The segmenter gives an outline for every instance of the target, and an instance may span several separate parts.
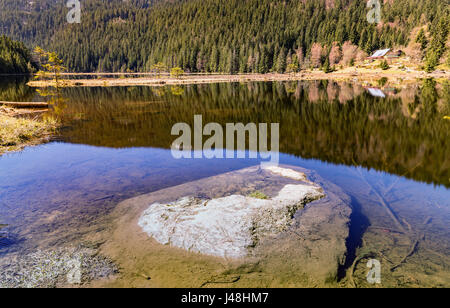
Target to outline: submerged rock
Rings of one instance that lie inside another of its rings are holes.
[[[268,166],[264,168],[264,169],[269,171],[277,175],[293,179],[293,180],[302,181],[309,183],[312,183],[307,179],[306,174],[296,171],[292,169],[284,168],[277,166]]]
[[[353,255],[348,249],[350,216],[352,212],[351,199],[337,186],[323,179],[313,171],[298,167],[280,165],[280,169],[268,169],[255,166],[182,184],[125,200],[118,205],[113,214],[115,228],[105,234],[106,243],[102,245],[102,251],[120,265],[122,273],[135,273],[137,267],[143,273],[142,277],[151,276],[151,282],[144,278],[137,281],[135,275],[120,275],[116,284],[140,287],[202,287],[206,284],[219,287],[303,287],[335,285],[338,275],[342,270],[348,254]],[[298,203],[294,202],[291,208],[282,206],[280,213],[272,202],[279,200],[282,205],[291,200],[298,200],[299,186],[315,190],[325,197],[307,204],[308,200]],[[207,250],[219,255],[242,255],[247,254],[246,258],[218,258],[202,253],[188,253],[189,248],[194,251]],[[207,215],[213,199],[216,216]],[[310,182],[294,180],[304,173]],[[249,208],[253,208],[254,215],[244,215]],[[146,220],[147,233],[139,226]],[[252,205],[245,207],[237,205],[245,201]],[[228,206],[223,205],[223,199],[230,201]],[[161,242],[148,235],[161,237]],[[286,168],[298,173],[286,173]],[[184,249],[174,247],[176,243]],[[150,205],[157,205],[152,211]],[[188,234],[182,231],[188,227]],[[267,208],[267,200],[272,207]],[[233,230],[241,230],[234,233],[229,233]]]
[[[153,203],[140,217],[138,224],[147,234],[162,244],[170,245],[191,251],[209,255],[231,258],[238,258],[246,256],[251,248],[255,247],[263,238],[276,235],[284,231],[290,226],[294,214],[306,204],[310,202],[324,197],[323,190],[317,186],[300,184],[296,185],[290,184],[284,186],[275,197],[266,200],[235,194],[219,198],[207,199],[201,199],[193,197],[184,197],[175,202],[169,203]],[[305,174],[293,170],[276,167],[278,169],[268,169],[278,175],[285,176],[300,181],[307,181]]]

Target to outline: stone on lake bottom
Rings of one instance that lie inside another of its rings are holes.
[[[275,198],[265,200],[239,195],[234,195],[208,200],[191,197],[184,197],[175,202],[166,204],[154,203],[143,213],[139,220],[139,226],[150,236],[160,243],[185,249],[194,252],[226,258],[238,258],[245,257],[249,252],[249,248],[255,247],[263,238],[276,235],[286,230],[290,225],[293,215],[306,204],[324,196],[323,190],[319,186],[303,185],[285,185]],[[301,177],[292,173],[298,180],[306,180],[305,174]]]

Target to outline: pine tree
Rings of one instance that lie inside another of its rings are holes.
[[[326,57],[326,59],[322,68],[322,69],[325,73],[329,73],[333,71],[332,70],[330,66],[329,57]]]
[[[418,34],[415,41],[420,44],[421,48],[421,50],[425,50],[427,48],[428,42],[427,37],[426,37],[424,29],[422,28]]]
[[[286,69],[286,56],[284,48],[282,48],[279,53],[278,56],[276,64],[276,71],[279,73],[284,73]]]

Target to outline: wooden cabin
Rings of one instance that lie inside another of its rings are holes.
[[[402,56],[403,52],[402,50],[396,50],[396,51],[389,49],[379,49],[381,50],[377,50],[369,57],[366,59],[372,60],[376,60],[381,59],[390,60],[399,58]]]

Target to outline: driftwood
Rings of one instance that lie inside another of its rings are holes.
[[[214,277],[207,281],[201,284],[200,288],[202,288],[209,284],[230,284],[238,282],[241,278],[241,276],[239,275],[235,275],[228,278],[226,277]],[[216,279],[218,280],[215,280]]]
[[[392,233],[405,234],[405,233],[399,230],[397,230],[392,228],[377,226],[369,226],[368,229],[378,230],[391,232]]]
[[[418,248],[420,241],[424,239],[424,235],[423,235],[417,239],[413,244],[411,247],[411,248],[407,255],[396,265],[390,268],[391,272],[395,271],[398,268],[404,263],[405,263],[407,259],[413,255],[414,255]]]
[[[373,185],[370,184],[359,169],[358,170],[359,174],[361,178],[369,188],[377,197],[379,199],[380,203],[385,209],[388,214],[394,222],[402,232],[407,233],[403,225],[388,203]]]
[[[415,254],[421,241],[423,241],[425,238],[425,233],[424,233],[419,236],[418,236],[417,240],[413,243],[409,251],[405,257],[397,264],[390,269],[391,271],[392,272],[396,270],[398,268],[403,264],[405,263],[408,258]],[[424,226],[427,226],[432,221],[432,217],[426,217],[423,223]],[[409,227],[411,232],[412,232],[411,226],[408,224]]]
[[[0,105],[4,105],[9,107],[18,108],[48,108],[49,104],[45,102],[12,102],[0,101]]]
[[[381,194],[374,186],[369,183],[360,170],[358,170],[359,174],[361,178],[366,184],[372,192],[376,195],[379,200],[381,204],[398,227],[399,230],[381,227],[373,226],[368,228],[386,230],[397,233],[402,234],[406,236],[412,241],[414,231],[411,225],[404,218],[400,218],[395,214],[393,210],[385,199]],[[415,239],[406,255],[402,258],[400,262],[394,265],[390,269],[390,271],[393,272],[400,267],[412,256],[417,252],[420,242],[426,238],[424,232]],[[364,256],[357,258],[354,262],[350,270],[350,275],[349,279],[351,284],[355,287],[357,286],[353,278],[353,274],[357,263],[368,255],[364,255]],[[426,217],[423,223],[424,227],[428,225],[432,221],[432,217]],[[387,260],[390,264],[395,264],[390,260],[383,254],[380,254],[383,258]],[[397,182],[396,182],[387,189],[387,194],[391,191]],[[404,226],[405,224],[408,230],[406,230]]]

